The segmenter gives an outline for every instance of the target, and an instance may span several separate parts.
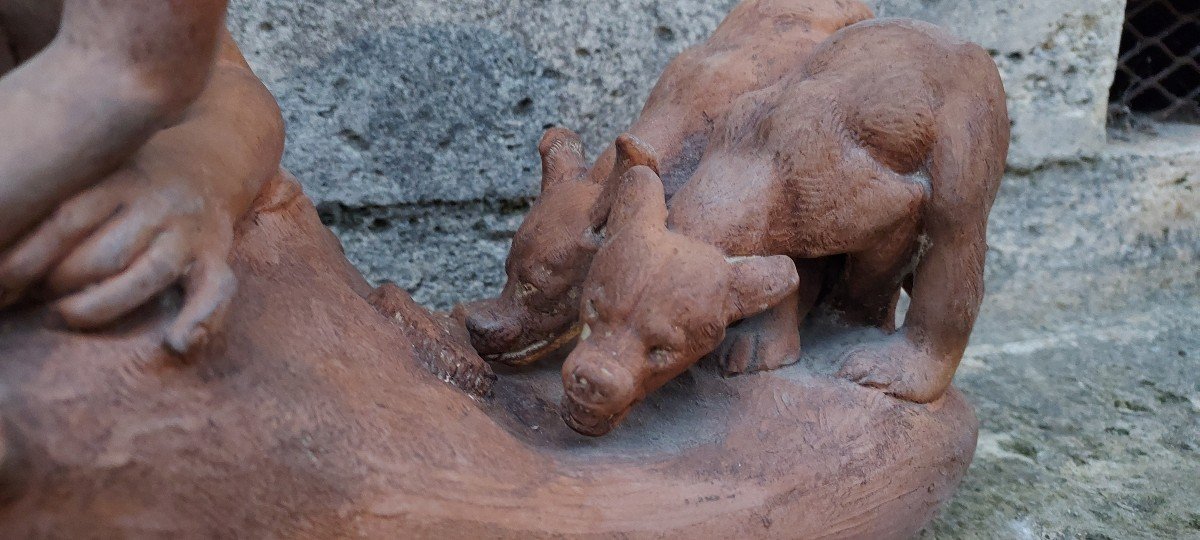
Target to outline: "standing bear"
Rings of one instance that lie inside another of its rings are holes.
[[[911,402],[936,401],[949,386],[966,347],[982,301],[987,219],[1003,174],[1010,134],[1004,91],[995,63],[981,47],[960,40],[930,24],[905,20],[871,20],[838,31],[780,83],[738,98],[690,181],[665,205],[660,177],[649,167],[633,167],[623,180],[608,223],[608,239],[595,258],[581,295],[582,340],[563,366],[564,416],[575,430],[592,435],[606,434],[645,396],[722,346],[722,368],[731,373],[777,368],[800,358],[799,326],[823,288],[830,291],[825,300],[849,324],[879,327],[891,335],[847,351],[839,375]],[[901,329],[895,329],[895,308],[902,286],[909,289],[913,300]],[[746,319],[725,345],[727,325]]]
[[[690,180],[715,131],[724,121],[737,97],[778,82],[836,30],[873,17],[871,10],[859,0],[746,0],[737,5],[709,39],[684,51],[667,66],[636,121],[628,128],[629,135],[611,145],[589,166],[579,136],[563,128],[549,129],[539,146],[543,165],[541,194],[516,234],[506,264],[507,283],[498,297],[460,306],[455,313],[470,331],[473,346],[488,360],[513,365],[531,364],[575,339],[579,332],[579,290],[603,238],[603,229],[621,176],[633,165],[649,165],[662,174],[668,197]]]

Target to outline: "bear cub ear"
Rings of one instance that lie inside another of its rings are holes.
[[[642,229],[655,228],[665,228],[668,214],[662,181],[652,169],[646,166],[637,166],[629,170],[620,180],[620,183],[607,224],[610,233],[615,233],[630,227],[637,227]]]
[[[618,178],[634,167],[645,166],[653,170],[655,174],[661,174],[657,152],[648,144],[632,134],[626,133],[618,137],[615,144],[617,154],[613,174],[614,178]]]
[[[558,127],[553,127],[546,131],[538,146],[542,161],[542,192],[545,193],[547,189],[564,181],[577,179],[585,174],[587,165],[580,136],[569,129]]]

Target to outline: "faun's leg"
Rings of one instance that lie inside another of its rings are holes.
[[[888,339],[857,348],[847,354],[839,375],[864,385],[880,388],[897,397],[920,403],[933,401],[940,397],[949,386],[968,342],[983,297],[983,271],[986,245],[981,232],[962,235],[959,240],[934,238],[934,245],[922,260],[915,274],[912,304],[907,314],[904,327]]]
[[[840,375],[865,385],[880,388],[897,397],[916,402],[930,402],[940,398],[950,384],[965,350],[983,299],[987,217],[1003,174],[1008,122],[992,110],[964,102],[947,106],[961,108],[961,114],[951,114],[947,117],[968,120],[944,126],[943,137],[932,154],[930,173],[934,186],[929,208],[925,212],[924,230],[928,241],[928,247],[915,271],[912,290],[912,302],[901,331],[881,343],[869,344],[847,353]]]

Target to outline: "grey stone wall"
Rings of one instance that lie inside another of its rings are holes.
[[[279,99],[287,120],[289,141],[285,165],[297,175],[346,245],[349,257],[374,281],[395,280],[422,301],[437,307],[494,292],[503,282],[502,264],[508,243],[538,185],[537,141],[544,128],[555,123],[580,131],[593,155],[633,120],[665,64],[680,50],[707,37],[737,0],[601,0],[583,3],[564,0],[461,1],[409,0],[233,0],[229,24],[255,69]],[[1104,148],[1106,101],[1118,47],[1124,0],[867,0],[880,16],[909,16],[941,24],[990,50],[1006,82],[1014,126],[1010,166],[1017,172],[1096,156]]]
[[[253,66],[280,100],[290,129],[286,165],[301,178],[317,201],[356,207],[489,200],[510,200],[534,195],[539,169],[534,149],[544,127],[557,123],[580,131],[591,149],[603,146],[635,117],[662,67],[683,48],[706,37],[733,4],[733,0],[613,1],[519,0],[515,1],[363,0],[320,2],[313,0],[234,0],[229,23]]]
[[[663,66],[681,49],[706,37],[735,2],[731,0],[603,0],[584,2],[561,0],[464,1],[416,0],[234,0],[229,22],[254,68],[278,97],[288,120],[289,144],[286,165],[304,181],[311,195],[326,206],[369,207],[453,202],[521,199],[534,195],[538,173],[533,149],[544,127],[557,123],[580,131],[593,152],[617,135],[636,115]],[[991,50],[1003,72],[1015,124],[1011,165],[1023,169],[1094,154],[1103,143],[1106,102],[1120,35],[1124,0],[870,0],[880,16],[907,16],[937,22]]]
[[[548,124],[565,125],[581,132],[593,155],[634,119],[664,65],[683,48],[705,38],[737,1],[665,0],[513,0],[508,2],[411,0],[233,0],[229,23],[255,70],[278,97],[289,125],[286,164],[305,184],[326,219],[347,245],[348,255],[373,281],[395,280],[422,301],[437,307],[494,292],[503,282],[502,264],[509,240],[538,184],[537,139]],[[1097,155],[1104,148],[1107,89],[1111,83],[1124,8],[1124,0],[868,0],[880,16],[910,16],[941,24],[989,49],[1001,69],[1009,95],[1014,128],[1010,166],[1018,172]]]

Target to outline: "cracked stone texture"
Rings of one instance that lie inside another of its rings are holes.
[[[683,48],[707,37],[736,1],[730,0],[606,0],[584,3],[561,0],[467,1],[397,0],[385,1],[244,0],[233,2],[229,23],[255,69],[280,100],[288,124],[289,142],[285,163],[318,202],[357,207],[465,201],[512,200],[535,195],[539,172],[534,147],[545,126],[563,125],[580,131],[593,155],[634,119],[664,65]],[[881,16],[908,16],[935,22],[990,49],[1002,70],[1015,123],[1011,165],[1022,168],[1094,154],[1103,142],[1106,104],[1117,52],[1125,0],[972,0],[868,0]]]
[[[1114,539],[1137,538],[1200,538],[1200,339],[1200,127],[1163,126],[1154,138],[1145,133],[1113,144],[1096,162],[1050,167],[1028,175],[1007,178],[991,220],[988,277],[989,294],[956,382],[976,405],[982,425],[976,460],[957,496],[922,538]]]

